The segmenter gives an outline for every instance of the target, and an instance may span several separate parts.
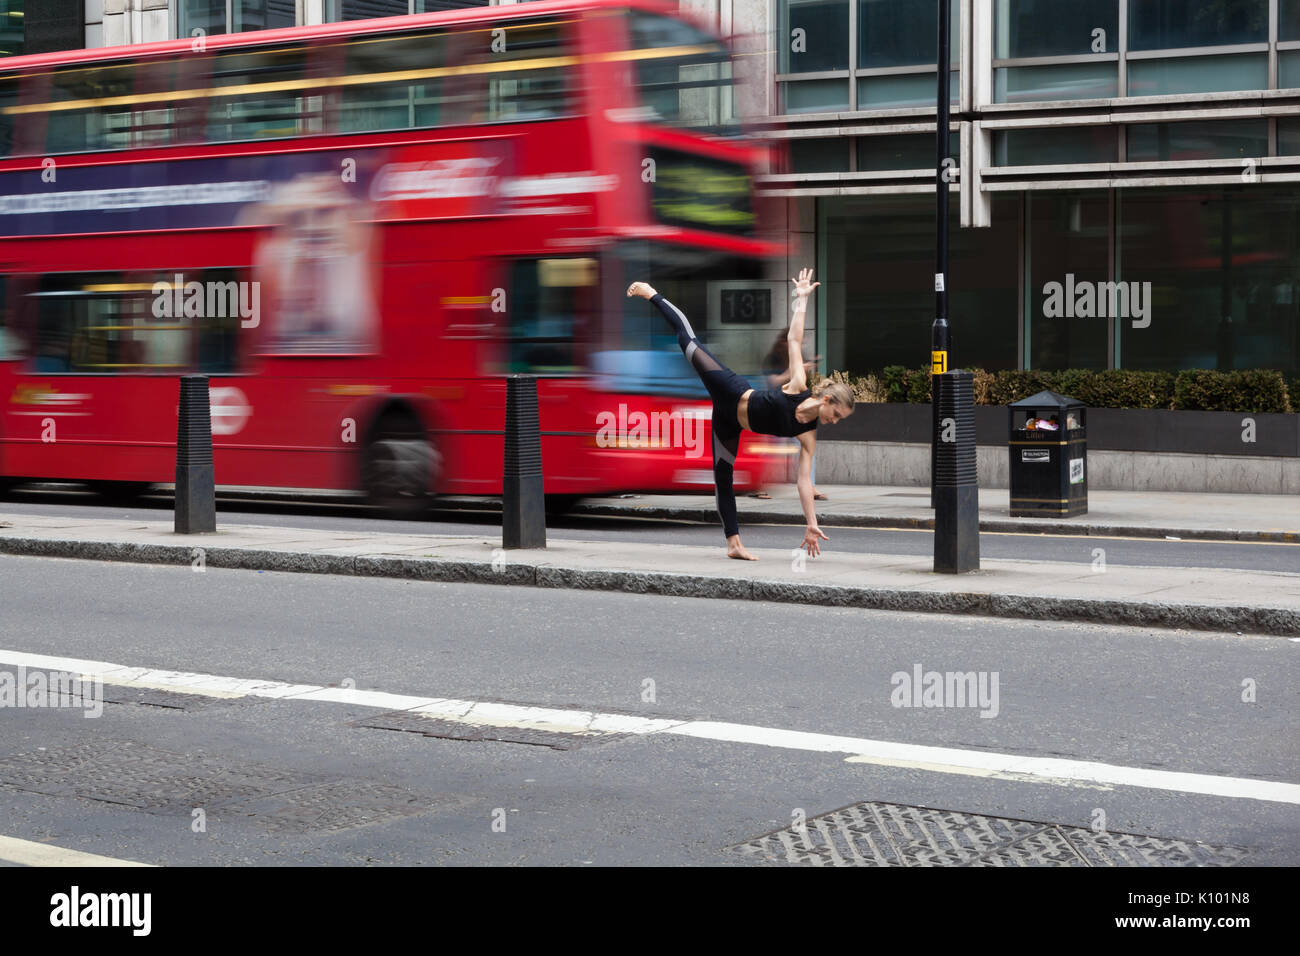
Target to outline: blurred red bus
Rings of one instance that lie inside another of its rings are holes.
[[[178,374],[209,374],[218,485],[360,490],[390,508],[417,509],[429,493],[500,494],[505,372],[538,374],[546,493],[559,496],[711,487],[711,442],[703,393],[657,315],[623,293],[631,279],[647,278],[694,316],[723,312],[737,322],[770,321],[776,286],[758,281],[762,260],[779,250],[760,235],[750,181],[760,154],[728,129],[731,63],[724,46],[657,3],[543,2],[13,58],[0,69],[0,480],[76,479],[123,491],[172,480]],[[743,444],[736,484],[745,490],[776,474],[784,447]]]

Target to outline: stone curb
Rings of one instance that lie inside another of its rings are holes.
[[[1111,525],[1069,525],[1056,522],[1003,519],[982,519],[979,523],[979,531],[1064,535],[1196,540],[1245,541],[1284,543],[1300,543],[1300,531],[1245,531],[1226,529],[1198,529]],[[680,507],[598,505],[577,504],[570,513],[576,515],[621,516],[717,523],[716,511],[702,508]],[[933,530],[933,518],[890,517],[826,512],[819,512],[819,523],[827,527],[893,528]],[[805,525],[803,513],[755,512],[742,512],[741,519],[753,524]]]
[[[509,562],[498,564],[453,559],[336,555],[249,548],[202,547],[204,567],[396,578],[403,579],[608,591],[683,597],[762,601],[926,613],[966,614],[1031,620],[1067,620],[1109,624],[1295,636],[1300,635],[1300,610],[1274,607],[1183,605],[1139,601],[1053,598],[1027,595],[850,587],[652,571],[600,570]],[[0,554],[176,565],[191,565],[198,545],[141,544],[0,536]]]

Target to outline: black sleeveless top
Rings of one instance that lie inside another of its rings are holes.
[[[755,390],[750,394],[748,404],[748,417],[751,431],[761,434],[790,437],[815,429],[820,421],[815,417],[812,421],[805,423],[798,422],[795,415],[796,408],[812,394],[808,389],[793,395],[785,393],[781,387]]]

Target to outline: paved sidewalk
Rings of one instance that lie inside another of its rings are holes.
[[[1008,489],[980,489],[980,528],[984,531],[1012,531],[1065,534],[1300,542],[1300,498],[1294,496],[1111,491],[1090,491],[1088,514],[1069,518],[1011,518]],[[827,526],[892,527],[933,527],[928,488],[839,485],[818,485],[829,500],[816,502],[819,522]],[[592,497],[575,507],[574,513],[616,514],[718,521],[712,492],[701,494],[650,494],[627,497]],[[770,501],[741,495],[737,503],[742,525],[749,522],[804,524],[796,489],[788,484],[769,487]]]
[[[791,603],[1236,631],[1252,634],[1300,635],[1300,573],[1207,569],[1123,567],[1097,573],[1086,556],[1073,563],[985,559],[979,572],[963,575],[934,575],[931,558],[837,553],[800,561],[788,550],[755,549],[759,562],[729,561],[718,547],[553,540],[546,551],[502,551],[497,531],[470,535],[408,535],[234,525],[211,535],[175,535],[171,522],[0,514],[0,553],[202,566],[635,592],[691,597],[777,601]]]

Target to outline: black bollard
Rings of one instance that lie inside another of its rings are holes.
[[[178,421],[175,485],[175,532],[182,534],[215,532],[215,496],[208,377],[203,375],[181,376]]]
[[[536,377],[529,375],[507,375],[505,450],[503,481],[503,526],[502,537],[504,549],[537,549],[546,547],[545,504],[540,439],[540,431]]]
[[[934,490],[935,519],[934,540],[934,571],[941,573],[961,573],[979,570],[978,485],[972,373],[961,369],[934,376],[936,418]]]

